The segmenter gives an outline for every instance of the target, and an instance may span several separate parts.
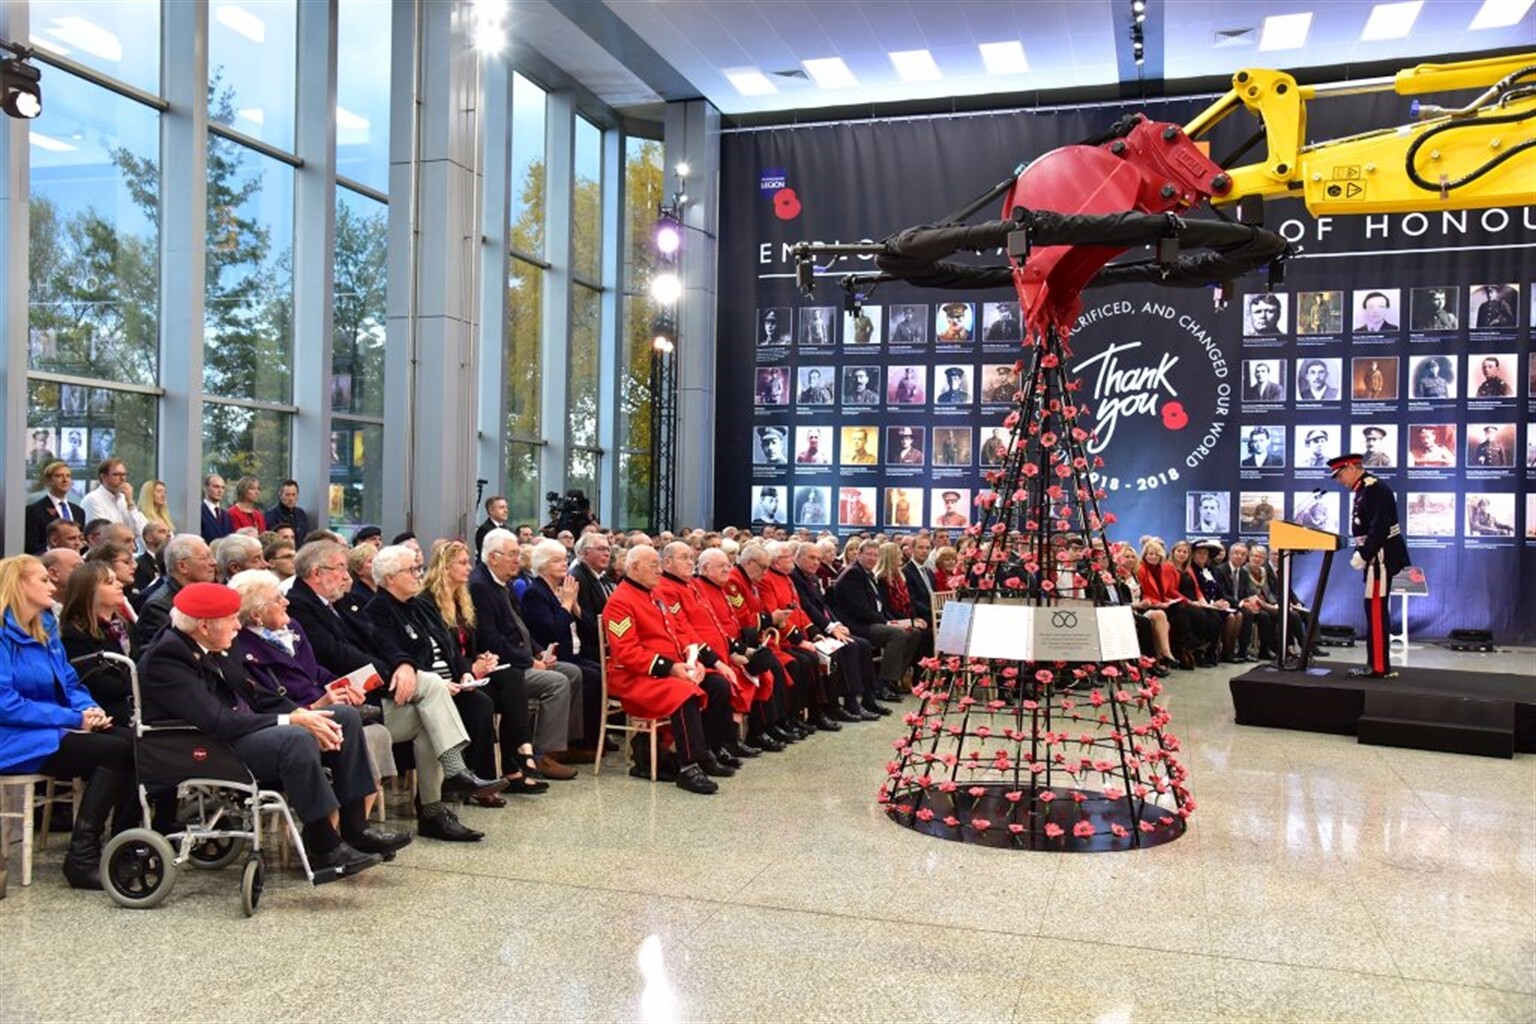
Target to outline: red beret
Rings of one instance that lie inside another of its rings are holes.
[[[173,600],[174,607],[188,616],[199,619],[216,619],[229,617],[238,613],[241,603],[240,595],[229,587],[213,583],[192,583],[179,590]]]

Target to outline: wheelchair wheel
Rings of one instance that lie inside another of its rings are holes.
[[[247,859],[242,871],[241,884],[241,908],[244,915],[249,918],[256,912],[264,887],[264,864],[260,854],[254,854]]]
[[[154,830],[139,828],[125,831],[110,839],[103,853],[101,876],[107,892],[116,903],[129,909],[149,909],[159,904],[169,893],[174,884],[176,872],[174,861],[175,852],[167,839]]]
[[[239,859],[246,849],[246,840],[238,837],[210,838],[193,845],[189,852],[188,859],[195,868],[210,870],[222,868]]]

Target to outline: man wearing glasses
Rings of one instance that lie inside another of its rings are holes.
[[[86,495],[82,503],[87,522],[98,518],[122,524],[133,530],[135,539],[141,532],[147,518],[135,506],[133,491],[126,465],[121,459],[109,458],[100,463],[97,474],[99,485]]]

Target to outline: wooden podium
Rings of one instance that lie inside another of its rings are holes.
[[[1322,605],[1334,553],[1342,544],[1339,536],[1281,520],[1272,520],[1269,525],[1269,545],[1272,552],[1278,552],[1280,557],[1282,594],[1280,603],[1282,610],[1276,667],[1283,670],[1290,637],[1288,608],[1291,591],[1291,568],[1293,555],[1299,551],[1324,551],[1322,567],[1314,589],[1310,619],[1297,665],[1298,670],[1304,672],[1308,669],[1312,650],[1317,640]]]

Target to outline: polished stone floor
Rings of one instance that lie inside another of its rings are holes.
[[[240,918],[235,871],[182,874],[168,902],[152,912],[119,911],[102,895],[68,891],[57,870],[62,843],[50,844],[33,887],[21,889],[13,858],[10,897],[0,903],[0,1020],[875,1020],[1393,1020],[1536,1021],[1536,754],[1505,761],[1357,745],[1352,738],[1235,727],[1223,670],[1172,676],[1169,703],[1186,744],[1198,810],[1184,839],[1146,852],[1072,856],[972,848],[923,837],[885,821],[872,802],[897,727],[884,723],[852,727],[754,763],[716,797],[701,798],[606,771],[501,809],[463,812],[489,839],[471,847],[418,840],[392,864],[314,891],[293,875],[275,876],[256,918]],[[1485,656],[1421,650],[1412,663],[1532,675],[1531,651]]]

